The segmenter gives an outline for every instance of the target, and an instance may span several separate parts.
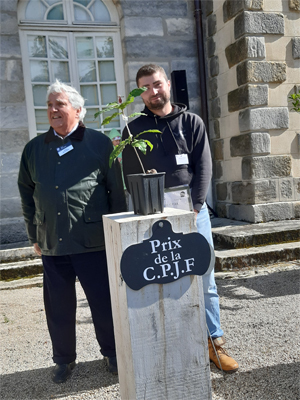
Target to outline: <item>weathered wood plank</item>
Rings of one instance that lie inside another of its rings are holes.
[[[157,220],[166,219],[170,221],[174,232],[190,233],[195,231],[193,213],[172,209],[166,209],[164,213],[145,216],[139,216],[129,213],[109,215],[103,218],[105,231],[105,236],[109,273],[117,352],[121,396],[123,400],[157,399],[180,400],[184,399],[193,400],[206,400],[211,399],[211,388],[202,282],[202,277],[188,276],[168,284],[154,284],[146,286],[139,291],[135,291],[129,288],[122,279],[120,271],[120,261],[123,253],[127,247],[140,242],[152,236],[152,226]]]

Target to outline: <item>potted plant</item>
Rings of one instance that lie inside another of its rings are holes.
[[[158,130],[148,130],[141,132],[134,137],[131,133],[128,124],[128,119],[141,115],[146,115],[143,113],[137,112],[127,116],[125,112],[126,107],[134,102],[135,98],[141,95],[147,88],[143,87],[132,90],[125,101],[119,96],[118,101],[108,104],[104,109],[97,112],[94,116],[98,117],[101,113],[114,112],[103,120],[102,125],[107,125],[114,119],[121,116],[125,123],[129,135],[126,139],[121,141],[114,149],[110,155],[109,162],[110,168],[114,161],[124,149],[128,145],[132,146],[141,166],[143,173],[139,174],[132,174],[127,176],[129,188],[128,189],[131,195],[135,214],[139,214],[146,215],[164,211],[164,184],[165,172],[158,173],[154,168],[146,172],[137,150],[138,149],[144,154],[146,154],[148,146],[151,152],[153,147],[151,142],[145,139],[139,137],[145,133],[162,133]]]

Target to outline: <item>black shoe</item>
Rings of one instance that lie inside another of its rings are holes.
[[[63,383],[69,378],[73,371],[76,365],[75,361],[72,362],[68,364],[56,364],[52,372],[52,378],[53,382],[59,384],[59,383]]]
[[[107,361],[106,362],[109,372],[115,375],[119,374],[118,373],[117,365],[117,361],[116,356],[112,356],[114,357],[105,357],[103,358]]]

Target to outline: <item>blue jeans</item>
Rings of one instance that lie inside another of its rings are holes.
[[[214,274],[214,268],[211,272],[202,276],[204,296],[205,305],[206,319],[207,325],[212,338],[217,338],[223,336],[223,332],[220,326],[220,319],[219,298],[215,281]],[[205,237],[209,244],[213,247],[213,242],[211,230],[210,216],[209,215],[206,203],[204,203],[200,211],[197,216],[196,223],[197,227],[197,231]]]

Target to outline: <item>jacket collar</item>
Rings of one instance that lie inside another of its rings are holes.
[[[72,140],[82,141],[83,139],[84,134],[85,130],[85,126],[80,120],[78,127],[68,138]],[[57,136],[54,135],[53,129],[51,126],[50,128],[46,134],[45,139],[45,143],[49,143],[55,140],[56,140]]]

